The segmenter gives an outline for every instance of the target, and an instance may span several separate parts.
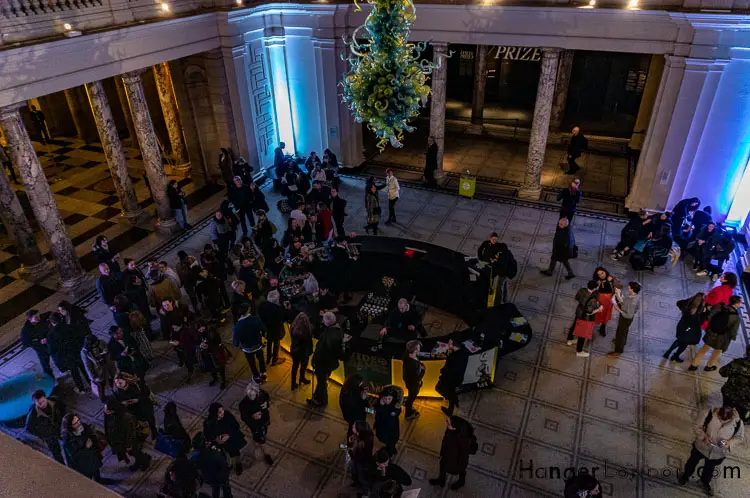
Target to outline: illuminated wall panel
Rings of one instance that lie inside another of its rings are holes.
[[[278,37],[272,37],[265,40],[269,56],[271,77],[275,110],[278,139],[286,144],[286,152],[290,154],[294,154],[296,150],[295,131],[294,132],[292,109],[290,91],[287,73],[285,46],[285,39]]]

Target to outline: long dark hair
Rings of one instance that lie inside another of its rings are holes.
[[[349,378],[347,378],[342,386],[341,391],[341,395],[350,395],[356,393],[360,394],[364,388],[364,377],[360,374],[352,374]]]
[[[63,441],[73,432],[72,423],[73,419],[78,415],[72,412],[67,412],[63,417],[61,422],[60,437]],[[83,424],[82,420],[80,424]]]
[[[352,435],[354,435],[354,441],[352,445],[352,458],[356,460],[368,460],[372,457],[372,453],[374,445],[374,438],[372,430],[365,420],[356,420],[352,427],[356,430],[356,436],[352,430]]]
[[[301,312],[296,315],[291,325],[291,334],[296,337],[303,339],[307,339],[308,337],[312,335],[312,326],[308,316],[305,312]]]
[[[218,420],[218,410],[224,406],[221,403],[215,402],[210,404],[208,411],[208,416],[206,422],[214,422]],[[226,408],[225,410],[225,417],[226,415]]]
[[[733,289],[736,288],[736,287],[738,283],[738,279],[736,274],[731,272],[727,272],[723,274],[723,281],[724,279],[723,285],[726,285]]]
[[[698,292],[689,300],[683,311],[688,314],[693,315],[703,310],[705,303],[705,294],[702,292]]]
[[[600,271],[604,271],[606,275],[604,279],[605,280],[607,280],[610,275],[609,271],[606,268],[599,266],[594,271],[592,279],[598,282],[600,279],[598,275],[599,270]]]

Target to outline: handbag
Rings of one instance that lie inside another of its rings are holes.
[[[639,240],[634,244],[633,249],[634,251],[639,252],[643,252],[645,248],[646,244],[646,240]]]
[[[174,438],[165,434],[160,430],[158,433],[155,443],[154,448],[158,451],[174,458],[176,458],[183,453],[185,444],[183,440]]]
[[[588,339],[590,340],[592,338],[594,329],[596,324],[592,321],[583,320],[579,318],[576,320],[573,332],[573,335],[580,338]]]

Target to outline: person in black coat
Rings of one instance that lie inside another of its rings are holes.
[[[441,406],[441,410],[448,416],[452,416],[455,408],[460,406],[458,399],[458,393],[464,374],[468,359],[468,351],[463,348],[454,349],[452,341],[449,341],[449,347],[445,363],[440,372],[440,376],[434,389],[449,403],[448,407]]]
[[[33,403],[28,412],[25,423],[25,430],[29,433],[41,439],[45,442],[52,455],[59,463],[64,464],[60,443],[60,431],[63,418],[66,413],[66,405],[54,395],[47,397],[43,390],[37,390],[31,396]]]
[[[558,223],[553,240],[553,245],[551,258],[549,268],[540,272],[548,276],[552,276],[557,263],[560,262],[565,268],[567,272],[565,279],[569,280],[576,277],[575,276],[568,259],[575,258],[575,242],[572,229],[567,218],[561,218]]]
[[[698,233],[710,223],[713,221],[712,216],[712,210],[711,206],[706,206],[699,210],[695,211],[692,218],[691,222],[695,232]]]
[[[283,172],[283,166],[286,162],[284,152],[285,146],[285,142],[280,142],[278,147],[274,151],[274,166],[276,170],[277,177],[280,177]]]
[[[200,485],[200,475],[195,464],[187,459],[187,455],[182,453],[170,463],[165,472],[163,484],[158,494],[159,497],[176,498],[193,498],[197,496]]]
[[[47,341],[48,352],[61,372],[70,371],[76,387],[74,388],[77,394],[81,394],[87,390],[84,378],[86,376],[80,353],[82,346],[80,338],[75,336],[76,330],[65,322],[64,317],[59,313],[55,312],[50,314],[49,320],[50,326]]]
[[[23,347],[31,347],[37,355],[41,366],[45,374],[54,380],[55,377],[50,364],[50,356],[47,344],[48,342],[49,324],[46,319],[43,320],[38,310],[32,309],[26,312],[27,319],[21,331],[20,337]]]
[[[406,342],[426,335],[422,322],[422,318],[416,310],[412,309],[410,303],[404,298],[400,298],[397,304],[397,307],[389,312],[384,325],[380,332],[381,337],[381,341],[387,336],[397,340]]]
[[[101,275],[96,282],[96,288],[101,301],[108,306],[112,306],[114,303],[114,298],[118,295],[123,293],[123,287],[121,282],[116,279],[107,263],[101,263],[98,267]]]
[[[254,169],[247,162],[244,158],[240,157],[233,163],[232,170],[234,178],[239,177],[244,185],[249,185],[252,181],[252,173]]]
[[[75,413],[68,413],[63,417],[60,437],[63,451],[65,455],[67,466],[88,478],[103,483],[100,472],[102,462],[98,437],[92,426],[83,423]]]
[[[579,188],[580,186],[580,179],[574,179],[570,184],[568,188],[562,189],[557,196],[557,200],[561,201],[560,216],[567,218],[569,222],[572,221],[574,215],[577,209],[578,204],[581,202],[582,194]]]
[[[208,269],[202,268],[199,272],[196,287],[196,294],[201,303],[209,313],[211,319],[221,323],[225,321],[223,314],[225,303],[222,294],[222,288],[225,284],[215,276],[209,273]]]
[[[351,337],[344,333],[333,313],[327,312],[322,318],[324,329],[317,344],[313,355],[312,362],[318,384],[311,398],[306,401],[310,406],[326,406],[328,402],[327,382],[330,375],[349,354],[348,342]]]
[[[186,454],[190,449],[192,441],[188,433],[184,427],[179,417],[177,410],[177,406],[172,400],[164,406],[164,412],[162,433],[166,436],[179,441],[183,442],[183,450]]]
[[[682,314],[676,329],[676,339],[662,357],[678,363],[685,362],[680,356],[689,345],[696,345],[700,342],[702,334],[701,327],[705,318],[704,312],[705,304],[705,294],[700,292],[691,298],[678,301],[677,306],[680,310]]]
[[[252,204],[253,198],[252,193],[247,185],[243,184],[242,180],[239,176],[235,176],[233,180],[233,184],[230,188],[228,198],[236,210],[244,236],[248,234],[246,218],[251,227],[255,226],[255,222],[252,211]]]
[[[148,367],[148,362],[142,355],[135,340],[131,337],[125,335],[121,327],[114,325],[109,330],[110,338],[107,347],[110,358],[117,366],[118,371],[134,375],[141,379],[145,378],[145,373]]]
[[[149,289],[145,277],[141,271],[137,268],[136,263],[133,259],[127,258],[124,261],[126,266],[122,278],[124,289],[124,293],[128,298],[138,309],[149,322],[153,317],[150,308],[148,297],[148,293]]]
[[[403,401],[403,390],[399,387],[391,385],[384,387],[380,394],[378,402],[374,405],[375,415],[374,431],[379,441],[385,445],[392,457],[396,454],[396,445],[400,438],[400,426],[399,419],[401,412],[401,408]]]
[[[588,148],[588,141],[580,131],[579,127],[575,126],[572,130],[567,152],[568,167],[567,174],[575,174],[580,168],[576,162],[576,159],[582,155]]]
[[[255,444],[260,450],[263,456],[264,462],[269,466],[273,465],[273,459],[264,449],[267,437],[268,427],[271,423],[270,416],[270,397],[266,391],[262,390],[258,384],[254,382],[250,382],[247,387],[245,395],[239,403],[238,408],[240,413],[240,417],[250,430]]]
[[[106,263],[111,270],[112,270],[113,276],[117,278],[120,275],[121,271],[118,261],[120,255],[109,248],[107,236],[100,235],[96,237],[94,245],[92,247],[92,251],[96,257],[98,264]]]
[[[421,414],[412,407],[420,391],[422,384],[422,379],[426,371],[424,364],[419,360],[418,356],[421,351],[422,344],[417,339],[407,342],[403,359],[403,381],[408,391],[408,395],[405,404],[405,420],[409,420],[417,417]]]
[[[367,475],[367,482],[369,490],[368,496],[372,497],[393,496],[401,496],[401,492],[404,486],[410,486],[412,483],[412,479],[404,469],[392,462],[392,457],[386,448],[381,448],[375,453],[371,466]]]
[[[113,398],[120,403],[139,421],[148,423],[150,430],[152,440],[155,440],[158,432],[155,420],[154,409],[154,405],[151,392],[147,385],[133,376],[124,372],[120,372],[115,376],[113,394]]]
[[[340,196],[337,188],[331,188],[331,206],[332,216],[336,229],[336,235],[340,237],[346,235],[344,223],[347,213],[346,207],[348,202]]]
[[[204,422],[203,429],[203,433],[205,437],[218,447],[225,451],[232,458],[235,474],[240,475],[243,471],[240,455],[240,451],[245,447],[247,443],[237,420],[233,414],[227,410],[219,403],[213,403],[209,406],[208,415]]]
[[[126,411],[123,405],[115,400],[109,400],[106,404],[104,414],[104,428],[106,440],[114,454],[120,462],[130,463],[130,456],[134,458],[134,463],[128,468],[132,471],[146,470],[150,464],[151,458],[148,454],[143,453],[136,420],[134,416]]]
[[[649,216],[647,210],[641,209],[636,217],[632,216],[621,232],[620,240],[613,251],[612,259],[617,260],[628,254],[635,246],[640,241],[645,241],[651,234],[653,227],[653,221]]]
[[[425,185],[429,187],[436,187],[437,185],[435,178],[435,172],[438,167],[438,146],[435,142],[434,137],[430,136],[428,139],[428,147],[425,153],[425,166],[424,171]]]
[[[344,419],[349,425],[349,432],[357,420],[366,420],[367,414],[367,410],[370,406],[368,399],[368,387],[362,375],[360,374],[353,374],[346,380],[342,386],[339,399],[339,405]]]
[[[265,301],[260,304],[258,308],[258,316],[265,326],[267,335],[267,347],[266,362],[271,366],[283,364],[287,359],[279,357],[280,340],[285,336],[285,329],[284,325],[287,320],[287,313],[284,308],[280,305],[280,293],[274,290],[269,292]]]
[[[195,449],[191,455],[190,460],[196,467],[204,483],[208,485],[212,488],[212,497],[218,498],[221,492],[224,498],[231,498],[232,494],[229,480],[230,470],[225,453],[220,446],[215,444],[212,440],[207,438],[201,431],[193,437],[192,445]]]
[[[266,378],[266,365],[263,353],[263,338],[266,333],[266,328],[262,321],[257,317],[251,315],[252,308],[248,303],[244,303],[239,310],[240,317],[233,327],[233,344],[237,347],[241,348],[251,369],[253,379],[257,382],[265,382]]]
[[[290,354],[292,358],[292,373],[291,386],[292,390],[297,390],[298,384],[307,385],[311,383],[305,376],[310,356],[313,352],[313,327],[308,317],[304,312],[300,312],[293,320],[290,329],[291,341]]]
[[[174,213],[177,222],[182,229],[185,230],[192,228],[188,221],[188,215],[184,192],[179,184],[176,180],[170,180],[167,187],[167,195],[170,206]]]

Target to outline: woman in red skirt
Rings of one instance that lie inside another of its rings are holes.
[[[595,271],[592,280],[596,281],[599,286],[597,292],[597,299],[603,310],[595,315],[595,324],[599,325],[599,333],[602,337],[606,337],[606,326],[612,317],[613,303],[612,299],[617,289],[622,287],[621,283],[616,279],[603,267],[598,267]]]

